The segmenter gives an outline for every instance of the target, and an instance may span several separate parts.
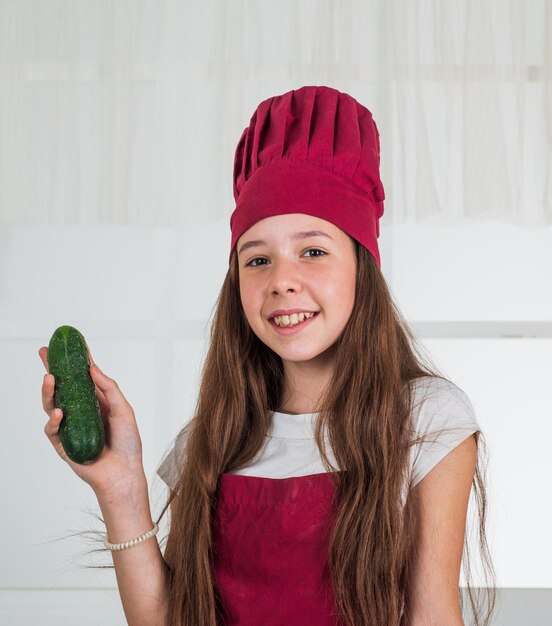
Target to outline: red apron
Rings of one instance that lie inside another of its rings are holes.
[[[322,473],[282,479],[266,478],[224,473],[220,477],[218,502],[213,525],[214,555],[213,572],[227,617],[223,626],[335,626],[337,621],[333,611],[334,598],[327,563],[327,556],[330,534],[336,510],[333,498],[335,487],[328,473]]]

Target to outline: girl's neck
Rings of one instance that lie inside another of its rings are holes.
[[[331,358],[327,356],[328,362],[323,366],[321,365],[316,368],[304,369],[298,367],[292,368],[288,365],[285,372],[283,387],[279,399],[280,408],[279,411],[295,415],[311,414],[319,411],[320,401],[331,379],[332,373]]]

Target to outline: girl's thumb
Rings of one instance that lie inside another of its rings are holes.
[[[117,384],[115,381],[105,375],[95,363],[90,369],[90,372],[95,382],[104,394],[106,398],[111,406],[126,404],[126,401]]]
[[[97,364],[93,364],[90,368],[90,373],[94,375],[100,380],[100,379],[105,381],[106,377]]]

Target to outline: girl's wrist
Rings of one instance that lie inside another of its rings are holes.
[[[144,483],[147,484],[147,480],[142,461],[136,461],[131,464],[126,461],[118,461],[112,469],[108,468],[102,472],[102,477],[96,476],[89,481],[90,486],[98,499],[106,499],[110,497],[114,497],[122,493],[140,488]],[[124,471],[119,470],[124,466]]]
[[[154,525],[151,514],[147,482],[144,477],[143,481],[129,484],[124,487],[108,493],[97,495],[99,504],[105,524],[109,542],[114,543],[123,542],[138,536],[152,529]]]
[[[128,476],[128,479],[121,480],[106,487],[97,487],[93,488],[99,504],[102,509],[118,509],[128,507],[129,502],[140,502],[149,501],[148,486],[147,479],[143,470],[140,474]]]
[[[154,523],[151,516],[149,506],[133,510],[129,509],[118,512],[111,509],[103,513],[106,530],[107,540],[110,543],[120,543],[128,541],[140,536],[154,528]]]

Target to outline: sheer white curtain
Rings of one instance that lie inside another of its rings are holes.
[[[251,1],[101,0],[0,0],[0,223],[127,224],[150,226],[180,226],[228,219],[233,207],[231,179],[234,147],[256,106],[263,99],[306,84],[326,84],[348,92],[372,110],[380,131],[387,220],[399,222],[409,219],[450,223],[478,219],[500,219],[523,225],[546,225],[552,222],[552,3],[547,0],[431,0],[281,1],[274,3]]]
[[[499,218],[515,224],[540,226],[552,223],[552,3],[548,0],[459,0],[413,2],[395,0],[385,3],[388,13],[385,21],[387,36],[386,57],[389,62],[389,105],[393,122],[392,137],[393,212],[398,220],[410,215],[417,221],[428,219],[449,224],[464,221]]]

